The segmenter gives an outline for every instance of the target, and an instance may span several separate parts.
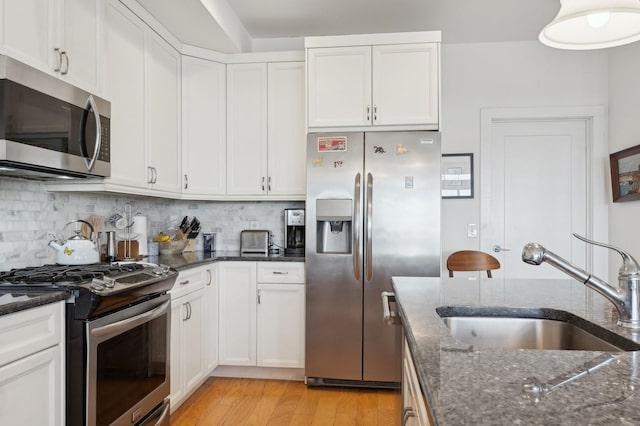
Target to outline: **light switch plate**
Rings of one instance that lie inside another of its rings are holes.
[[[477,226],[476,224],[468,224],[467,231],[468,238],[477,238],[478,235]]]

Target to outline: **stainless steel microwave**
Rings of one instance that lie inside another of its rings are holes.
[[[104,177],[110,176],[110,103],[59,79],[6,56],[0,55],[0,174],[37,179]]]

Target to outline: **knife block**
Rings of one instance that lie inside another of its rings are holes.
[[[194,239],[190,239],[186,240],[188,241],[186,246],[183,252],[192,252],[196,251],[196,240]]]

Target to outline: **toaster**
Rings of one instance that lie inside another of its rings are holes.
[[[269,236],[270,232],[267,230],[241,230],[240,254],[261,254],[268,255],[269,241]]]

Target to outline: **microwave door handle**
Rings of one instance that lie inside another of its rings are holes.
[[[92,109],[94,117],[96,126],[96,134],[94,151],[91,159],[84,158],[88,170],[91,170],[99,154],[101,146],[101,136],[102,132],[99,112],[95,101],[92,95],[90,95],[85,105],[85,110]],[[83,142],[83,147],[86,143],[86,124],[87,123],[83,122],[81,138]],[[86,115],[83,119],[86,120]]]

